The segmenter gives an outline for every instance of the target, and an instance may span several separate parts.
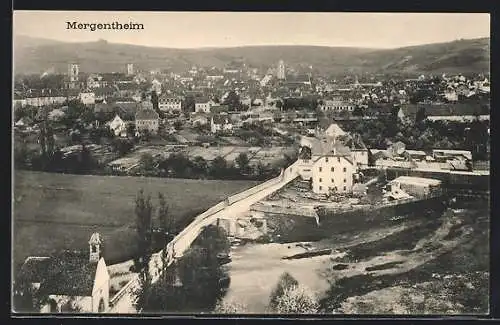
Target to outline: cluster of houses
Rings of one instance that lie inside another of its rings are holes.
[[[425,105],[427,118],[433,120],[468,121],[478,114],[482,120],[489,118],[489,110],[483,108],[479,101],[465,103],[460,100],[461,96],[469,98],[479,94],[489,94],[489,80],[483,76],[472,79],[461,76],[420,77],[415,79],[378,81],[375,77],[366,78],[360,82],[358,78],[339,81],[320,77],[312,78],[310,73],[298,73],[281,61],[262,76],[257,69],[249,67],[241,60],[229,63],[225,69],[194,67],[182,74],[153,71],[147,73],[134,70],[133,64],[127,64],[126,73],[81,73],[78,64],[69,64],[68,74],[59,89],[16,89],[14,93],[14,107],[32,106],[37,107],[62,105],[69,100],[78,100],[98,114],[119,110],[120,119],[132,121],[139,110],[139,127],[155,132],[157,122],[151,122],[155,114],[141,111],[144,102],[149,100],[144,94],[154,91],[158,97],[158,109],[162,112],[176,116],[183,112],[190,112],[190,119],[197,125],[210,124],[213,131],[228,130],[237,125],[238,121],[247,119],[247,115],[252,115],[250,120],[269,121],[273,112],[281,112],[281,120],[288,120],[283,108],[286,99],[313,97],[317,99],[317,107],[304,107],[298,114],[305,115],[292,118],[293,122],[308,124],[316,122],[315,111],[330,114],[352,115],[356,111],[361,111],[368,117],[390,113],[395,105],[400,107],[398,115],[402,120],[413,119],[420,108]],[[411,96],[422,91],[437,94],[443,101],[411,102]],[[236,94],[246,114],[236,113],[234,107],[224,104],[232,92]]]
[[[301,141],[301,150],[299,156],[299,173],[302,179],[310,181],[312,190],[315,194],[329,194],[336,193],[343,194],[352,193],[360,190],[361,170],[372,167],[385,168],[400,168],[436,171],[472,171],[472,155],[470,151],[460,150],[434,149],[430,152],[406,149],[405,143],[399,142],[394,143],[385,149],[367,149],[359,137],[345,132],[336,123],[332,123],[326,130],[316,128],[314,137],[303,137]]]

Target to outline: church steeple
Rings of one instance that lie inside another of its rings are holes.
[[[99,233],[95,232],[96,233],[93,233],[89,241],[89,262],[98,262],[101,256],[101,250],[102,242],[101,237]]]

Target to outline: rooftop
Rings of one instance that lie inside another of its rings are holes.
[[[391,183],[396,182],[407,184],[418,185],[436,186],[441,184],[441,181],[439,180],[428,178],[417,177],[405,176],[401,176],[391,181]]]
[[[53,257],[32,257],[27,259],[20,271],[19,276],[31,282],[36,282],[40,283],[40,292],[44,294],[50,294],[74,296],[91,296],[97,267],[97,262],[89,263],[88,254],[83,254],[76,252],[70,252],[68,251]]]
[[[155,120],[159,119],[159,114],[153,110],[149,109],[142,109],[137,111],[135,116],[136,120]]]

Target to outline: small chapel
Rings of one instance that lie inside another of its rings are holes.
[[[105,261],[102,255],[103,242],[100,234],[96,232],[91,235],[88,245],[88,252],[67,251],[48,257],[31,256],[26,259],[19,272],[17,280],[29,284],[32,290],[36,292],[40,300],[40,313],[102,313],[107,312],[109,305],[109,282],[110,278]]]

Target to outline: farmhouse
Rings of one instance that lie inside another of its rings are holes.
[[[51,257],[28,257],[20,270],[17,281],[27,284],[41,296],[46,303],[41,306],[40,312],[45,313],[76,312],[100,313],[108,311],[109,301],[109,275],[104,258],[101,255],[102,241],[99,233],[93,233],[89,241],[89,254],[83,254],[67,251],[59,255]]]

